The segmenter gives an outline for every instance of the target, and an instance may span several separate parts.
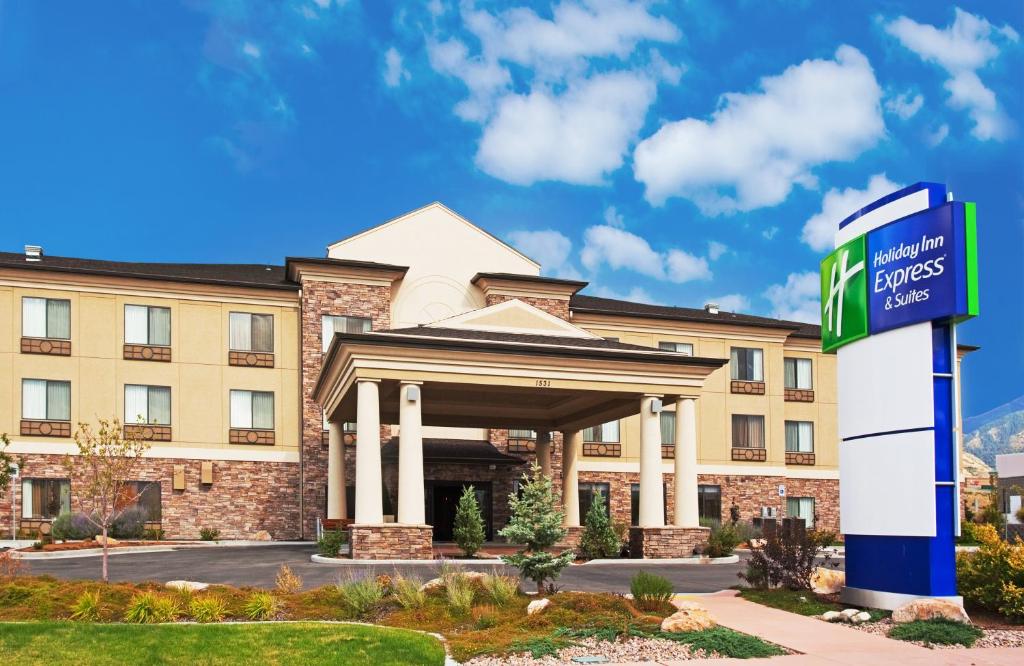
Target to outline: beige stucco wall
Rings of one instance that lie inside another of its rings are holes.
[[[173,442],[156,442],[153,446],[245,451],[298,450],[299,436],[298,303],[291,294],[281,297],[276,305],[263,298],[249,302],[236,295],[222,299],[175,293],[173,284],[159,284],[160,296],[123,293],[113,286],[107,292],[83,291],[50,282],[37,287],[0,285],[0,430],[19,442],[46,442],[48,438],[19,436],[22,378],[65,380],[71,381],[71,423],[124,416],[124,384],[170,386]],[[52,356],[20,353],[22,296],[70,299],[72,356]],[[170,307],[172,363],[123,360],[125,304]],[[232,389],[272,391],[275,397],[275,446],[249,446],[228,444],[229,414],[228,392]],[[228,318],[231,311],[273,314],[275,368],[243,368],[228,365]]]

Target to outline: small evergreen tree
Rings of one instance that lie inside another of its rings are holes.
[[[454,520],[453,535],[457,544],[467,557],[472,557],[478,552],[484,541],[485,536],[484,523],[479,506],[477,502],[474,487],[470,485],[463,488],[463,493],[458,504]]]
[[[621,541],[612,526],[605,509],[605,501],[603,493],[598,492],[594,496],[590,507],[585,517],[585,523],[579,546],[582,556],[588,559],[618,557],[621,547]]]
[[[520,496],[510,495],[509,500],[511,515],[509,524],[498,533],[514,544],[521,544],[525,547],[514,555],[501,557],[504,562],[519,569],[522,576],[536,583],[541,594],[545,591],[544,582],[557,578],[561,571],[575,559],[574,551],[568,550],[557,555],[546,551],[566,536],[567,531],[563,525],[564,515],[553,492],[551,480],[542,473],[538,464],[533,464],[531,476],[524,473]]]

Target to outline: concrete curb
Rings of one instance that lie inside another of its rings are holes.
[[[477,559],[472,560],[440,559],[421,560],[401,559],[355,560],[344,558],[336,558],[323,556],[315,554],[310,557],[313,563],[331,566],[364,566],[425,565],[439,566],[445,563],[457,566],[466,565],[476,565],[480,564],[490,566],[505,565],[499,558]]]
[[[739,556],[735,554],[729,556],[714,558],[700,556],[684,558],[642,559],[625,558],[603,559],[594,559],[572,566],[634,566],[639,563],[648,564],[671,564],[694,565],[711,565],[734,564],[739,562]]]
[[[180,550],[225,547],[263,547],[289,545],[312,545],[311,542],[297,541],[286,542],[244,541],[219,541],[213,542],[178,543],[172,545],[158,546],[142,546],[114,547],[109,550],[109,555],[116,555],[142,553],[156,553]],[[102,556],[103,548],[90,548],[81,550],[46,552],[20,551],[11,551],[15,559],[29,560],[67,559]]]

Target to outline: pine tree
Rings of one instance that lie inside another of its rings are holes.
[[[557,555],[546,551],[565,537],[567,531],[563,525],[564,514],[560,508],[558,499],[554,495],[550,478],[541,473],[540,466],[533,464],[531,477],[524,473],[520,496],[511,495],[509,501],[511,516],[509,524],[498,533],[513,543],[525,545],[517,554],[502,557],[504,562],[519,569],[522,576],[537,583],[539,594],[544,594],[544,582],[557,578],[561,571],[575,559],[574,551],[568,550]]]
[[[465,486],[457,508],[454,523],[453,533],[456,543],[463,551],[467,557],[472,557],[478,552],[484,541],[485,536],[484,523],[473,486]]]
[[[591,505],[585,517],[585,524],[579,547],[583,557],[588,559],[617,557],[621,549],[621,543],[606,513],[603,493],[598,492],[594,495]]]

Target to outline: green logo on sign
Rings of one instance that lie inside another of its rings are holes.
[[[845,344],[868,336],[866,248],[865,236],[861,236],[838,248],[821,262],[822,328],[822,351],[830,352]]]

